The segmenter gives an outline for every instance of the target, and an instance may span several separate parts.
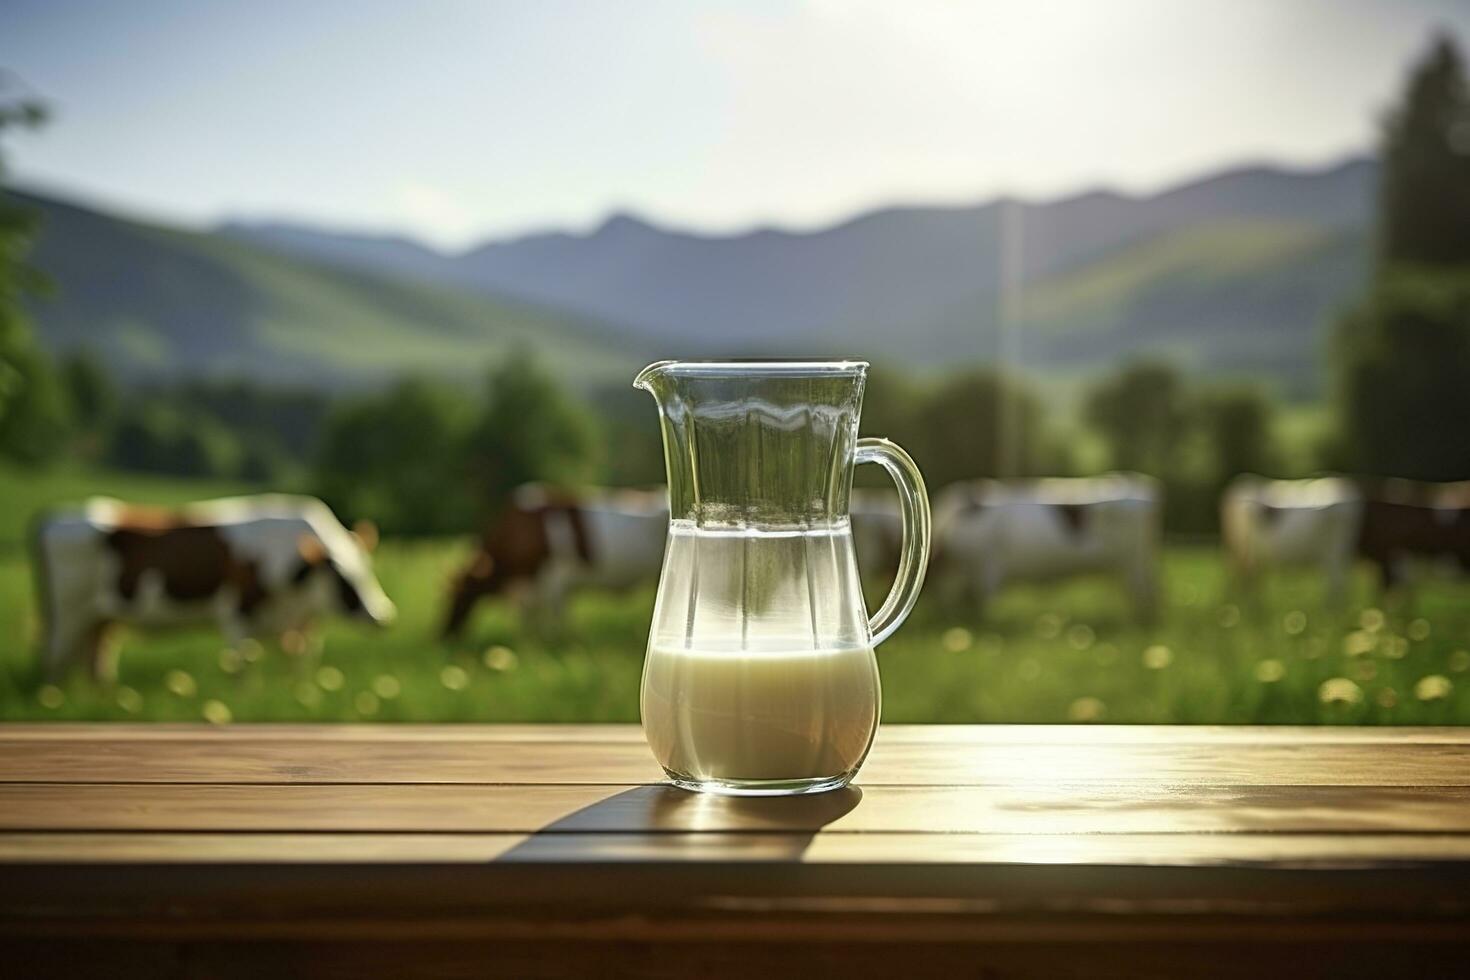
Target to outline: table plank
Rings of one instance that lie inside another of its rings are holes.
[[[55,966],[55,975],[79,975],[98,962],[142,975],[560,975],[568,972],[722,976],[800,970],[856,975],[1157,976],[1455,974],[1470,953],[1470,731],[1453,729],[1288,729],[885,726],[856,788],[807,798],[740,800],[689,794],[663,785],[636,726],[172,726],[0,725],[0,961]]]
[[[988,787],[869,787],[805,797],[745,800],[697,795],[666,786],[525,785],[290,785],[34,784],[0,784],[0,830],[32,830],[491,832],[773,830],[840,832],[1009,833],[1331,832],[1470,833],[1470,787],[1105,785],[1023,785]]]
[[[657,782],[664,777],[641,738],[519,742],[417,737],[401,739],[378,728],[375,739],[360,734],[338,740],[277,737],[222,740],[191,729],[169,740],[146,739],[10,737],[0,728],[0,782],[373,783],[636,784]],[[860,777],[861,785],[999,785],[1097,782],[1261,785],[1470,786],[1470,743],[1223,741],[1215,736],[1182,734],[1178,739],[1095,743],[918,741],[910,730],[882,730]]]
[[[0,864],[19,865],[45,864],[130,865],[138,863],[172,865],[211,864],[289,864],[304,865],[367,864],[461,864],[493,861],[529,840],[529,835],[510,833],[223,833],[197,832],[175,833],[133,832],[0,832]]]
[[[365,739],[324,740],[284,739],[231,741],[182,736],[174,740],[0,739],[0,783],[48,781],[84,783],[125,781],[191,783],[559,783],[635,784],[655,782],[665,777],[644,743],[620,740],[516,743],[497,741]]]
[[[1470,868],[1196,866],[997,864],[747,862],[738,866],[646,861],[578,863],[491,861],[365,867],[357,864],[151,864],[131,876],[104,865],[13,864],[0,898],[0,937],[82,934],[213,941],[251,937],[300,940],[333,937],[365,943],[453,936],[632,940],[648,944],[706,939],[790,942],[899,940],[983,943],[1003,935],[1045,945],[1089,937],[1115,943],[1241,936],[1247,922],[1296,939],[1329,930],[1334,944],[1394,935],[1469,945]],[[1259,977],[1263,964],[1241,964]]]
[[[351,864],[471,864],[494,861],[594,864],[638,862],[713,865],[759,863],[834,864],[1037,865],[1194,867],[1220,865],[1248,867],[1372,867],[1470,861],[1470,834],[1281,834],[1245,832],[1230,834],[1088,834],[884,833],[880,834],[741,832],[680,833],[438,833],[0,832],[0,863],[22,865]]]

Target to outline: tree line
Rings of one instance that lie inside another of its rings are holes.
[[[571,392],[529,351],[519,350],[488,367],[478,387],[461,388],[430,377],[408,376],[380,390],[347,394],[263,387],[243,380],[160,383],[122,391],[94,356],[67,357],[58,367],[61,401],[73,407],[53,453],[96,467],[188,477],[208,477],[320,495],[346,518],[371,517],[389,534],[460,534],[482,525],[518,485],[535,480],[570,487],[589,485],[649,486],[665,479],[661,437],[653,401],[628,386]],[[1204,529],[1213,522],[1213,500],[1223,482],[1239,471],[1276,472],[1275,404],[1258,388],[1193,383],[1168,363],[1140,362],[1102,379],[1086,390],[1073,424],[1046,410],[1041,382],[979,366],[928,379],[884,367],[871,375],[862,420],[863,433],[892,437],[915,454],[932,489],[962,479],[1080,474],[1110,467],[1153,473],[1171,488],[1170,524],[1181,529]]]

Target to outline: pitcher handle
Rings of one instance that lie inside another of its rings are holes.
[[[896,444],[886,439],[869,437],[858,439],[855,456],[856,463],[877,463],[885,469],[895,482],[899,495],[903,529],[903,539],[895,581],[883,604],[870,621],[871,642],[875,647],[889,637],[905,620],[914,606],[926,575],[931,541],[931,514],[925,486],[921,473],[910,455]]]

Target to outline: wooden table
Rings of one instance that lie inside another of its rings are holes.
[[[10,976],[739,976],[1026,976],[1470,976],[1470,732],[1451,729],[1346,729],[1086,727],[884,727],[855,788],[795,799],[733,800],[666,788],[635,726],[272,726],[242,727],[0,726],[0,973]]]

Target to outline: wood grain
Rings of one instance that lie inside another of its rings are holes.
[[[627,727],[613,726],[605,740],[578,729],[525,742],[412,732],[401,736],[382,726],[339,739],[280,732],[265,738],[222,739],[213,729],[191,729],[168,738],[113,738],[112,730],[47,738],[40,732],[16,736],[0,728],[0,782],[353,783],[592,783],[621,786],[655,782],[664,777],[641,737],[629,740]],[[857,782],[864,786],[1002,786],[1020,783],[1168,783],[1172,785],[1241,785],[1470,786],[1470,742],[1345,741],[1269,739],[1249,743],[1186,729],[1168,743],[1107,737],[1097,742],[1018,741],[1007,729],[992,729],[995,738],[947,738],[947,733],[884,728]]]
[[[750,972],[922,976],[1452,976],[1470,957],[1470,730],[1448,729],[885,726],[855,788],[801,799],[731,800],[665,787],[636,726],[234,726],[16,725],[0,730],[0,962],[43,964],[28,975],[256,976],[524,975],[749,976]]]
[[[369,783],[641,784],[664,778],[643,741],[626,739],[517,742],[494,740],[362,737],[333,740],[278,737],[229,741],[181,734],[173,739],[8,738],[0,729],[0,782]],[[1058,783],[1420,786],[1425,785],[1470,786],[1470,744],[1429,743],[1405,749],[1400,742],[1226,743],[1181,739],[1170,744],[1114,741],[1097,744],[923,742],[882,733],[857,781],[865,786],[1054,784]]]
[[[497,860],[581,864],[647,862],[739,865],[748,863],[984,865],[997,864],[1186,867],[1219,865],[1267,867],[1352,867],[1470,861],[1470,834],[1043,834],[1021,835],[970,833],[799,834],[760,832],[485,834],[476,833],[80,832],[64,833],[4,832],[0,834],[0,864],[302,864],[463,864]]]
[[[1470,833],[1470,787],[1072,785],[987,787],[874,787],[783,799],[737,799],[702,796],[665,786],[527,785],[335,785],[13,784],[0,785],[0,830],[492,832],[496,833],[711,831],[998,833],[1215,833],[1247,831],[1285,833]]]

